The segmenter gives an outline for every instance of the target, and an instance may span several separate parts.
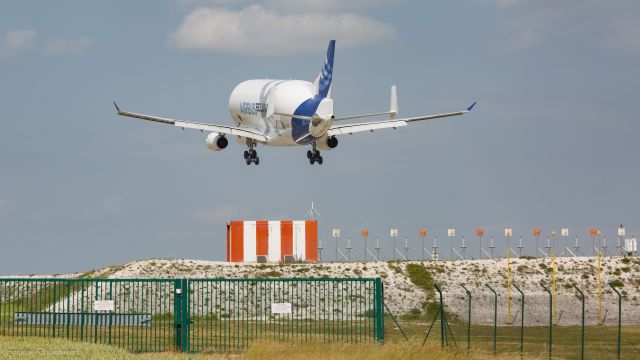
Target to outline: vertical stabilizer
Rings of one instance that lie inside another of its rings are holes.
[[[390,103],[390,115],[391,119],[393,119],[397,116],[398,112],[397,93],[396,87],[394,84],[391,88]]]
[[[324,98],[329,97],[333,73],[333,67],[335,48],[335,40],[331,40],[327,49],[326,57],[322,69],[315,82],[314,82],[317,89],[317,96]]]

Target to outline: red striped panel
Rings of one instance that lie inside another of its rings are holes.
[[[256,221],[256,256],[268,256],[268,221]]]
[[[243,221],[232,221],[231,224],[231,262],[243,262],[244,258],[244,226]]]
[[[317,220],[306,220],[305,223],[305,262],[317,262]]]
[[[287,220],[282,220],[281,223],[281,261],[284,262],[285,260],[285,256],[289,256],[293,255],[293,221]]]

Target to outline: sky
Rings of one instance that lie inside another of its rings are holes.
[[[471,256],[477,256],[476,227],[484,227],[486,237],[493,235],[499,252],[504,251],[504,228],[512,228],[515,240],[522,235],[527,255],[533,253],[532,229],[540,227],[544,237],[565,227],[587,245],[589,227],[598,227],[613,246],[617,228],[622,223],[630,234],[640,233],[638,85],[640,78],[640,5],[637,1],[551,0],[385,1],[291,0],[37,1],[0,2],[0,275],[79,272],[146,258],[186,258],[224,261],[226,221],[237,219],[303,219],[313,200],[319,213],[319,236],[332,247],[331,229],[341,228],[340,248],[350,236],[356,257],[364,256],[360,229],[368,228],[371,240],[379,236],[387,258],[391,256],[390,228],[397,228],[401,240],[408,236],[411,257],[420,257],[419,227],[428,230],[427,246],[436,236],[443,248],[465,236]],[[341,137],[338,148],[323,153],[324,165],[309,166],[305,147],[259,147],[260,166],[246,166],[241,153],[246,149],[233,141],[223,152],[208,151],[203,133],[116,116],[112,101],[129,111],[229,125],[228,96],[235,85],[250,78],[313,79],[320,70],[329,39],[337,40],[332,90],[336,116],[383,111],[389,107],[389,86],[397,84],[400,117],[462,110],[477,100],[476,109],[464,116],[414,124],[404,128]],[[456,228],[457,238],[447,239],[447,228]]]

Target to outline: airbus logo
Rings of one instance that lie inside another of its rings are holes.
[[[254,102],[241,102],[240,105],[240,113],[246,115],[257,115],[259,111],[262,114],[266,113],[267,109],[267,105],[266,103]]]

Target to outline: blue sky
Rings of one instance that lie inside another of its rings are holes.
[[[225,221],[232,219],[302,219],[312,200],[320,212],[320,235],[327,240],[333,227],[341,228],[361,254],[360,228],[367,227],[373,237],[380,236],[390,254],[388,228],[397,227],[401,237],[408,236],[416,255],[420,226],[443,242],[448,228],[454,227],[471,242],[471,254],[476,252],[474,229],[481,225],[503,245],[502,229],[509,226],[531,246],[531,230],[538,225],[545,234],[565,226],[585,240],[589,226],[598,226],[613,242],[617,226],[624,223],[629,234],[640,232],[637,93],[640,76],[640,6],[635,2],[499,0],[457,1],[290,1],[179,0],[175,1],[117,1],[1,2],[0,7],[0,227],[0,274],[79,271],[151,257],[224,260]],[[333,91],[336,115],[381,111],[388,107],[389,85],[397,84],[401,117],[458,110],[477,100],[479,105],[467,116],[418,124],[402,129],[342,137],[338,148],[324,154],[324,166],[309,166],[305,148],[260,148],[261,166],[247,167],[241,159],[244,148],[234,142],[224,151],[216,154],[206,149],[204,134],[115,116],[113,99],[127,110],[230,125],[226,102],[235,84],[254,77],[313,79],[320,69],[328,40],[337,39]]]

